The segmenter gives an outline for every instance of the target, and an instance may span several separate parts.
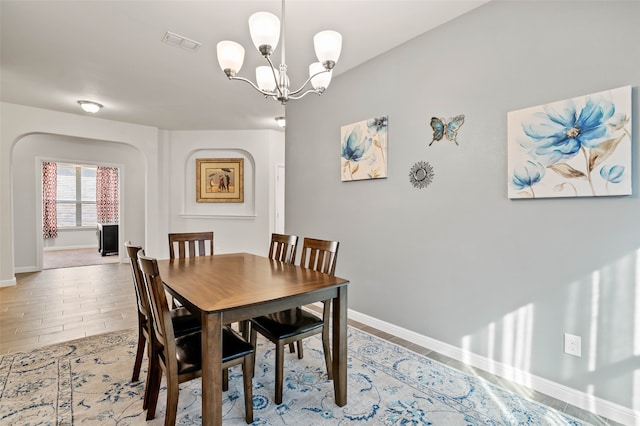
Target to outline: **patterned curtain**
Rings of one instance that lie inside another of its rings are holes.
[[[43,239],[53,238],[57,238],[57,211],[56,207],[57,195],[57,166],[55,162],[42,162],[43,204]]]
[[[120,219],[118,212],[118,170],[114,167],[104,167],[98,166],[98,171],[96,177],[96,208],[98,223],[118,223]]]
[[[118,178],[118,168],[98,166],[96,178],[96,199],[97,223],[109,223],[115,224],[119,223],[119,209]]]

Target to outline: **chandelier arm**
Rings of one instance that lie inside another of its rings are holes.
[[[236,76],[228,76],[229,80],[236,80],[245,82],[252,86],[254,89],[266,96],[270,96],[274,97],[276,93],[272,92],[266,91],[259,88],[256,84],[249,80],[245,78]]]
[[[305,96],[310,93],[314,93],[320,96],[324,91],[324,89],[322,88],[320,89],[309,89],[300,95],[298,96],[290,95],[289,98],[295,100],[299,99]]]
[[[283,94],[281,86],[278,80],[278,76],[276,74],[276,70],[273,63],[270,58],[269,56],[265,56],[265,58],[269,64],[272,71],[273,78],[276,83],[276,87],[277,91],[280,95],[281,96],[283,96]]]
[[[304,89],[309,83],[313,78],[320,74],[327,73],[325,72],[330,72],[330,70],[324,70],[316,73],[310,76],[297,90],[290,92],[290,98],[292,94],[293,95],[296,95]],[[318,91],[315,89],[310,89],[313,90]],[[298,98],[294,98],[292,99],[296,99]],[[305,94],[301,95],[304,96],[304,95]]]

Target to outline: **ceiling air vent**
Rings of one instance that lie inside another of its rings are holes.
[[[167,31],[163,37],[162,42],[187,50],[195,52],[203,43],[198,42],[177,34]]]

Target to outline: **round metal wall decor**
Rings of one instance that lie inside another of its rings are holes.
[[[409,179],[411,183],[414,187],[419,189],[424,188],[430,184],[433,181],[434,175],[433,167],[429,163],[421,161],[413,165],[409,174]]]

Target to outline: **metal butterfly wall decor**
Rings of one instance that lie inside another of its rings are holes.
[[[432,117],[430,124],[433,130],[433,138],[429,145],[430,147],[435,141],[439,141],[445,138],[450,141],[454,141],[456,145],[459,145],[456,139],[458,131],[464,122],[465,116],[463,115],[458,115],[449,119],[448,123],[444,118]]]

